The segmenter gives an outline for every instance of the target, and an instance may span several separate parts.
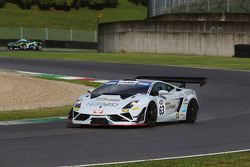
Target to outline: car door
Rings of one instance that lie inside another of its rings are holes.
[[[166,85],[162,82],[156,82],[153,86],[151,90],[150,95],[155,97],[158,105],[157,104],[158,108],[158,114],[157,121],[160,122],[163,120],[165,120],[166,114],[167,116],[166,109],[165,103],[166,103],[165,97],[161,97],[159,96],[159,92],[160,90],[164,90],[168,91]]]
[[[158,120],[159,122],[169,120],[176,120],[176,118],[179,118],[179,114],[177,111],[180,106],[181,100],[179,97],[180,97],[180,93],[174,89],[174,87],[165,83],[161,82],[156,82],[151,91],[151,95],[156,96],[159,108],[158,106]],[[168,94],[159,96],[159,92],[160,90],[164,90],[169,92]]]

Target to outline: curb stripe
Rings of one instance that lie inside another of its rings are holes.
[[[87,81],[94,82],[105,83],[109,81],[107,80],[97,80],[93,78],[83,77],[71,76],[61,75],[55,74],[39,73],[35,72],[23,71],[15,71],[15,72],[23,74],[27,74],[32,76],[43,77],[56,79],[69,80],[78,80]]]

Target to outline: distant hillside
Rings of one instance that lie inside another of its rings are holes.
[[[146,18],[146,7],[138,6],[133,4],[127,0],[119,0],[119,4],[117,8],[109,8],[102,10],[102,11],[91,10],[87,8],[80,8],[79,10],[73,9],[69,12],[65,11],[52,10],[48,11],[42,11],[36,6],[32,6],[31,10],[27,10],[21,9],[16,5],[9,3],[6,4],[5,7],[0,9],[0,27],[39,27],[71,29],[86,30],[96,30],[97,26],[97,17],[101,11],[102,15],[101,22],[106,22],[124,20],[138,20]]]

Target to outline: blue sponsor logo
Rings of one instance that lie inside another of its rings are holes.
[[[183,106],[181,111],[183,112],[187,112],[187,106]]]

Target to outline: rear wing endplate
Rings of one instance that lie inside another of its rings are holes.
[[[138,76],[134,79],[143,79],[154,80],[158,80],[166,82],[180,83],[182,85],[180,86],[185,88],[185,87],[187,83],[194,84],[200,84],[200,87],[204,86],[207,82],[207,78],[205,77],[171,77],[155,76]]]

